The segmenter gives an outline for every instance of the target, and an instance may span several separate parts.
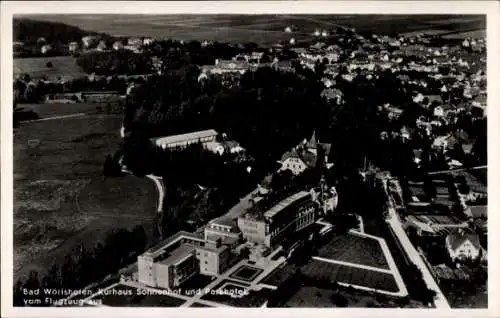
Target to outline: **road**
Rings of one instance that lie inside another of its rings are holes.
[[[438,171],[428,172],[429,175],[439,174],[444,173],[459,172],[463,171],[476,170],[483,169],[487,169],[487,165],[483,165],[483,166],[470,167],[455,169]]]
[[[411,242],[405,231],[391,199],[387,186],[387,180],[383,181],[385,191],[388,199],[388,210],[389,214],[386,221],[394,232],[399,241],[400,245],[405,251],[410,260],[417,266],[422,273],[423,278],[428,288],[435,291],[436,295],[434,301],[436,308],[441,309],[451,309],[451,308],[446,298],[440,289],[439,285],[436,282],[417,250]]]
[[[158,201],[158,205],[157,212],[160,213],[163,211],[163,203],[165,195],[165,193],[164,186],[162,182],[162,178],[151,174],[147,175],[146,176],[146,177],[152,180],[155,184],[157,188],[159,196]]]
[[[76,114],[72,114],[57,116],[50,117],[38,119],[32,120],[20,121],[23,122],[35,122],[53,120],[69,118],[80,117],[87,115],[84,113],[78,113]]]

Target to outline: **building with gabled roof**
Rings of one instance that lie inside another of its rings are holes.
[[[478,234],[463,234],[459,233],[457,234],[451,234],[446,237],[445,241],[446,247],[450,256],[454,260],[465,259],[469,258],[472,259],[476,259],[480,256],[481,248]]]
[[[183,134],[169,136],[150,139],[155,145],[164,149],[170,148],[185,147],[191,144],[200,143],[204,144],[213,141],[215,141],[218,134],[215,130],[211,129],[206,130],[194,132]]]

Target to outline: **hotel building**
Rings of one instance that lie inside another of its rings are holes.
[[[139,282],[151,287],[166,288],[176,288],[193,276],[198,273],[210,276],[215,276],[220,274],[228,268],[230,260],[230,248],[226,245],[222,244],[222,238],[209,235],[207,240],[201,235],[181,231],[176,234],[160,245],[151,249],[138,257],[138,278]]]
[[[263,245],[270,248],[276,246],[288,236],[307,227],[315,223],[317,216],[317,209],[312,199],[310,192],[304,191],[300,191],[286,198],[275,205],[264,213],[252,212],[246,214],[238,218],[238,226],[243,235],[243,238],[251,242]]]

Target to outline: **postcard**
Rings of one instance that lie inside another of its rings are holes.
[[[241,315],[392,315],[393,310],[410,315],[495,316],[494,266],[496,259],[494,232],[488,233],[488,196],[495,184],[494,139],[488,138],[488,118],[499,112],[487,105],[498,101],[494,85],[488,85],[498,74],[498,3],[486,1],[456,3],[451,11],[449,2],[390,2],[284,1],[92,2],[14,2],[2,2],[2,298],[2,315],[10,317],[96,315],[220,316],[228,310]],[[496,222],[494,193],[491,226]]]

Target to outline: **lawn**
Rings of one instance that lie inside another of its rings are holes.
[[[157,191],[152,181],[129,176],[118,178],[105,178],[102,173],[105,156],[114,152],[117,148],[121,140],[118,133],[121,126],[121,118],[108,116],[84,116],[84,117],[26,123],[14,132],[14,270],[17,277],[24,276],[31,270],[38,270],[41,275],[55,263],[61,263],[72,250],[81,243],[91,247],[105,236],[109,230],[123,227],[130,228],[136,225],[143,225],[150,237],[152,230],[157,201]]]
[[[276,286],[276,287],[281,285],[282,284],[295,274],[296,269],[294,265],[287,264],[286,266],[280,267],[267,276],[262,280],[258,283],[268,284],[269,285]]]
[[[389,267],[380,244],[377,240],[370,238],[364,238],[349,234],[339,235],[341,234],[333,234],[330,240],[318,250],[318,256],[329,259],[382,268],[389,269]]]
[[[287,41],[291,36],[299,40],[309,36],[316,28],[329,29],[339,25],[346,27],[354,27],[358,31],[371,31],[375,29],[377,33],[385,34],[419,32],[437,30],[443,33],[458,32],[485,29],[486,25],[485,17],[480,16],[440,15],[336,15],[332,14],[318,15],[232,15],[166,15],[146,16],[134,15],[109,17],[92,15],[36,16],[40,20],[57,21],[73,25],[77,25],[85,30],[109,33],[115,35],[138,36],[149,36],[157,38],[170,38],[186,40],[209,40],[226,42],[245,41],[250,41],[258,43],[274,43],[278,41]],[[286,26],[295,26],[301,28],[292,34],[283,32]]]
[[[332,282],[346,283],[347,284],[379,289],[391,292],[396,292],[399,290],[395,280],[392,274],[369,270],[359,268],[350,266],[346,266],[338,264],[329,263],[312,259],[307,265],[301,267],[302,273],[307,276],[316,279]]]
[[[93,299],[102,299],[103,305],[117,307],[179,307],[186,301],[181,299],[166,295],[144,294],[138,292],[136,288],[122,285],[118,285],[104,292],[104,294],[97,296]]]
[[[57,57],[47,57],[25,58],[15,58],[13,61],[13,74],[15,79],[18,76],[26,73],[36,80],[46,76],[48,80],[56,80],[60,77],[61,79],[68,80],[81,77],[86,76],[82,69],[77,65],[74,57],[70,56],[61,56]],[[45,65],[50,61],[54,67],[49,68]]]

